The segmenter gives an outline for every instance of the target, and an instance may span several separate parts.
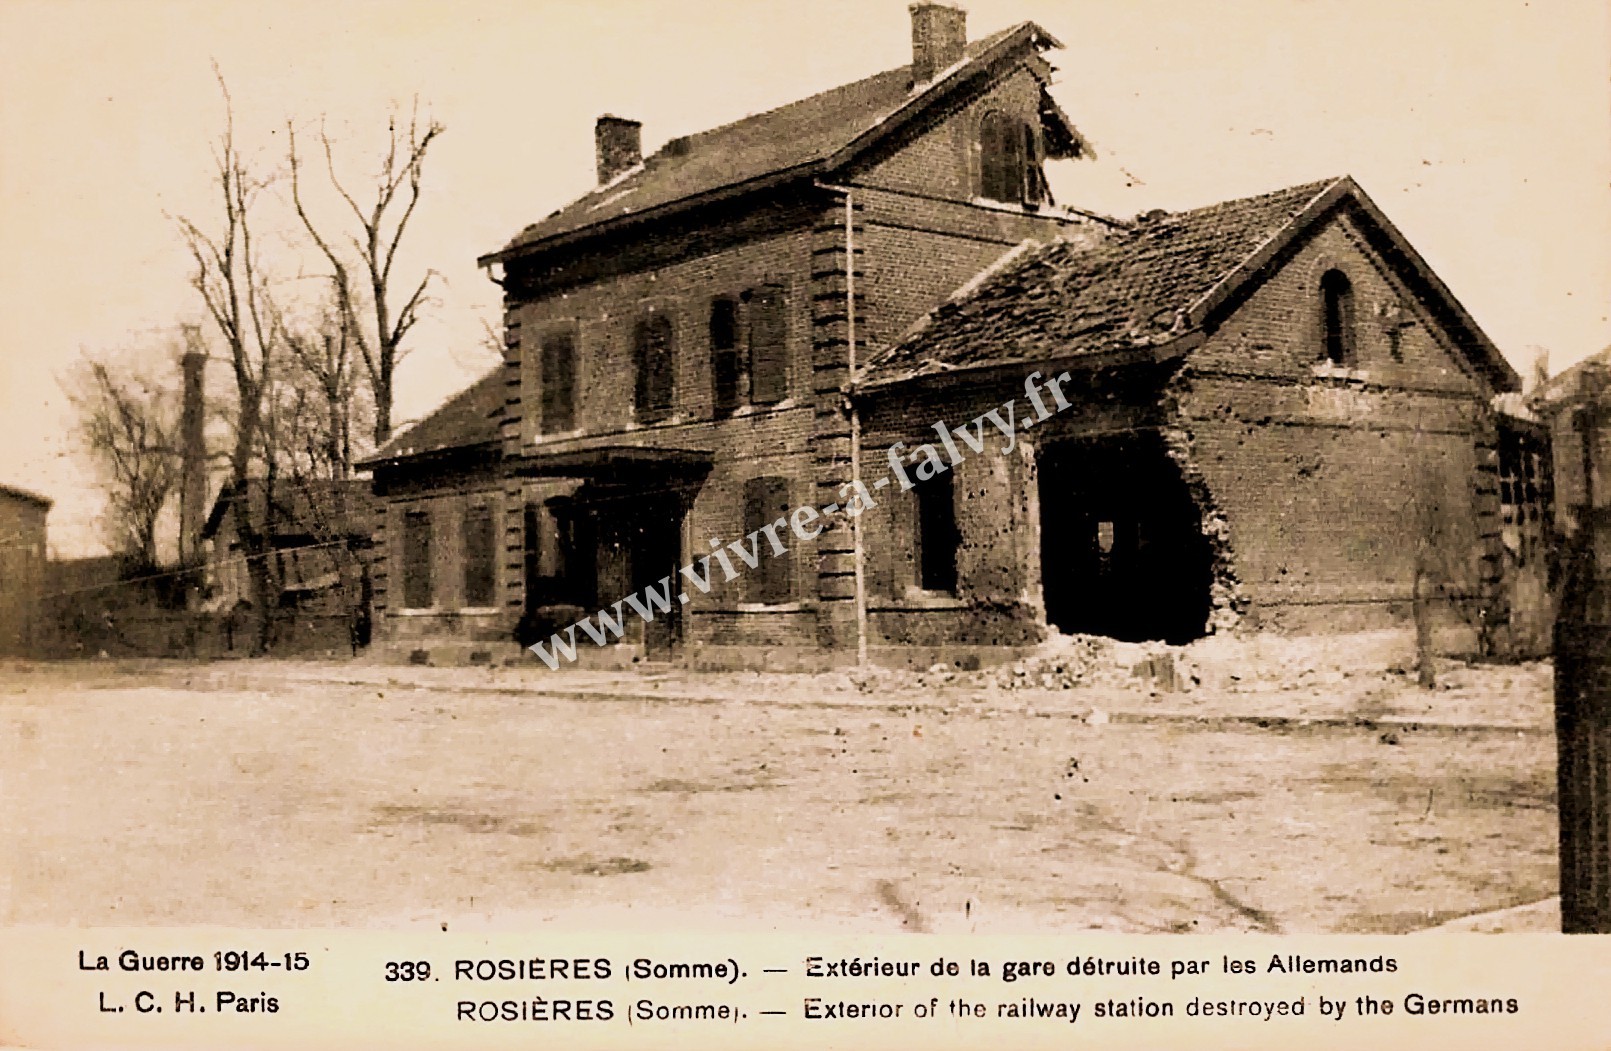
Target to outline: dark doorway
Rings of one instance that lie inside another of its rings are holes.
[[[655,500],[647,503],[628,523],[629,586],[646,608],[655,613],[655,619],[643,625],[646,660],[673,660],[680,651],[683,635],[683,606],[677,599],[680,578],[677,571],[682,562],[681,527],[683,516],[681,507],[671,500]],[[669,600],[669,609],[658,608],[652,594]]]
[[[1146,431],[1099,438],[1059,442],[1043,447],[1039,462],[1043,590],[1048,622],[1063,632],[1102,635],[1126,641],[1160,640],[1180,644],[1202,635],[1211,609],[1212,552],[1200,529],[1200,513],[1180,473],[1155,432]]]

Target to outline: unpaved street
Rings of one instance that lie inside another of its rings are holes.
[[[10,667],[0,673],[0,845],[4,923],[338,925],[573,923],[1004,932],[1067,930],[1410,931],[1456,916],[1543,899],[1555,891],[1554,741],[1547,733],[1252,725],[1221,722],[1089,720],[1079,712],[981,706],[772,703],[767,694],[716,701],[552,697],[395,683],[328,685],[289,680],[269,689],[175,665],[159,671],[102,665]]]

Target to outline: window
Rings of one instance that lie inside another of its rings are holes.
[[[402,577],[403,581],[403,606],[412,609],[427,609],[433,605],[432,556],[432,525],[429,512],[418,510],[405,512],[403,522]]]
[[[768,284],[749,294],[749,309],[751,389],[750,399],[753,404],[775,404],[787,397],[788,377],[787,305],[783,287]]]
[[[568,432],[574,428],[575,346],[575,334],[568,331],[549,333],[542,343],[541,374],[541,429],[543,434],[554,434]]]
[[[918,484],[914,490],[917,506],[916,534],[919,587],[928,591],[955,593],[958,584],[957,554],[960,538],[956,521],[953,476],[948,472],[943,472]]]
[[[1044,199],[1044,189],[1038,164],[1035,134],[1031,126],[1000,112],[991,112],[984,117],[980,130],[980,195],[985,198],[1006,203],[1038,203]]]
[[[1342,271],[1333,268],[1323,275],[1320,285],[1323,307],[1323,334],[1325,359],[1334,365],[1351,368],[1355,363],[1353,294],[1350,281]]]
[[[673,330],[670,318],[663,314],[654,314],[640,321],[636,327],[634,341],[635,381],[635,415],[639,423],[655,423],[670,416],[672,404],[674,359],[673,350]]]
[[[483,503],[466,508],[463,533],[464,581],[464,606],[480,608],[489,607],[495,605],[495,541],[492,509]]]
[[[709,325],[714,416],[721,417],[730,416],[740,403],[742,395],[743,364],[739,344],[739,318],[737,301],[730,297],[721,297],[712,301]]]
[[[749,600],[756,603],[775,604],[787,602],[792,598],[792,561],[788,551],[781,555],[775,555],[770,541],[764,533],[755,538],[759,555],[759,565],[746,574]],[[791,510],[788,501],[788,480],[782,477],[766,476],[747,480],[744,491],[744,543],[749,543],[749,535],[787,516]],[[780,540],[787,543],[780,530]]]

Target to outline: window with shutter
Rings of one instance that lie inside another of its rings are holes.
[[[1025,195],[1025,138],[1022,125],[1001,112],[991,112],[982,119],[980,132],[981,196],[988,199],[1008,203],[1022,203]]]
[[[564,433],[574,429],[575,347],[575,333],[564,331],[549,334],[542,343],[541,381],[542,407],[541,429],[544,434]]]
[[[489,607],[495,605],[495,540],[492,510],[489,506],[482,504],[469,506],[465,512],[463,533],[464,583],[464,605],[468,607]]]
[[[403,517],[402,558],[403,606],[412,609],[427,609],[433,605],[432,556],[432,524],[428,511],[407,511]]]
[[[770,541],[763,534],[755,538],[760,557],[757,568],[747,570],[747,593],[750,602],[776,604],[790,601],[793,591],[791,554],[774,555]],[[749,535],[787,516],[791,509],[788,505],[788,480],[782,477],[766,476],[747,480],[744,490],[744,543],[749,544]]]
[[[738,302],[732,297],[720,297],[712,301],[709,325],[714,416],[721,417],[731,415],[741,402],[742,365],[739,343]]]
[[[1037,206],[1048,201],[1049,191],[1040,162],[1036,135],[1032,125],[1026,123],[1022,124],[1023,137],[1023,160],[1024,170],[1023,199],[1025,204]]]
[[[769,285],[753,291],[750,296],[749,309],[751,386],[750,401],[754,404],[776,404],[788,395],[788,341],[786,300],[781,286]]]
[[[663,420],[670,415],[672,404],[674,357],[673,352],[673,332],[670,318],[663,314],[654,314],[640,321],[635,329],[634,352],[636,377],[635,388],[635,415],[639,423],[651,423]]]
[[[953,476],[946,471],[919,483],[914,491],[917,503],[916,539],[918,551],[919,588],[930,591],[954,593],[958,584],[957,551],[960,541],[956,518]]]

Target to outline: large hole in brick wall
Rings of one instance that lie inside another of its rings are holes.
[[[1128,641],[1161,640],[1179,644],[1204,635],[1211,609],[1212,551],[1201,529],[1202,516],[1179,470],[1155,431],[1059,442],[1043,447],[1038,461],[1043,585],[1047,621],[1062,632],[1102,635]]]

